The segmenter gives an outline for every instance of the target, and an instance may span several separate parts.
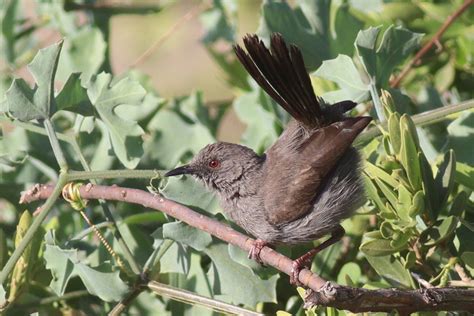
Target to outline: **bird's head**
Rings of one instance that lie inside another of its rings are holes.
[[[251,173],[255,170],[258,170],[264,159],[263,157],[257,155],[254,151],[247,147],[235,144],[223,142],[220,142],[208,145],[202,149],[192,160],[189,164],[178,167],[166,173],[164,176],[191,175],[205,183],[209,187],[218,191],[229,191],[239,185],[239,180],[245,177],[246,171]]]

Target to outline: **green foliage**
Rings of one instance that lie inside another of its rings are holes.
[[[114,71],[120,53],[111,42],[111,18],[123,14],[154,14],[160,21],[167,8],[153,5],[103,6],[99,2],[61,1],[37,1],[33,10],[36,17],[27,16],[20,0],[0,1],[0,65],[0,107],[2,132],[0,136],[0,264],[4,275],[9,259],[20,252],[22,240],[28,243],[0,286],[0,304],[12,314],[38,313],[57,314],[66,311],[105,314],[131,291],[140,278],[126,273],[104,248],[78,214],[68,204],[53,200],[54,209],[30,238],[25,235],[41,215],[33,217],[18,204],[19,193],[33,184],[59,180],[70,170],[147,169],[171,168],[187,161],[204,146],[219,139],[223,130],[234,131],[223,116],[235,115],[245,126],[240,142],[261,154],[274,142],[291,118],[248,77],[232,52],[232,44],[239,40],[238,32],[250,2],[215,0],[198,17],[204,31],[200,43],[219,67],[232,91],[232,101],[225,100],[210,108],[205,94],[199,91],[167,99],[160,97],[148,76],[134,69],[118,74]],[[361,144],[364,160],[363,175],[369,202],[343,225],[350,241],[336,244],[315,257],[312,270],[327,279],[342,284],[373,289],[391,287],[420,288],[412,273],[439,287],[461,279],[454,267],[463,267],[470,276],[474,273],[474,166],[473,60],[472,29],[473,12],[468,10],[452,24],[440,40],[440,50],[431,49],[401,83],[400,89],[390,87],[391,81],[463,1],[412,2],[296,0],[292,6],[286,1],[264,0],[260,8],[257,34],[267,42],[271,33],[280,31],[287,41],[300,47],[316,91],[329,103],[349,99],[362,103],[351,115],[369,114],[377,119],[374,127],[382,134]],[[147,273],[150,279],[218,300],[267,314],[290,315],[345,315],[343,311],[322,307],[304,311],[301,294],[288,284],[288,278],[277,271],[250,261],[242,250],[172,218],[137,205],[106,203],[115,220],[97,203],[90,203],[86,210],[126,266]],[[190,177],[158,179],[149,180],[101,179],[101,184],[114,184],[150,190],[189,206],[203,215],[226,221],[215,196]],[[190,305],[145,292],[129,303],[129,312],[144,315],[213,315],[212,311],[196,304]],[[472,106],[462,113],[452,113],[435,122],[418,113],[464,102]],[[312,244],[276,248],[293,259],[309,249]],[[63,40],[56,43],[42,35],[47,29]],[[63,154],[68,168],[56,168]],[[39,204],[28,206],[33,212]]]
[[[90,294],[97,296],[106,302],[119,300],[126,292],[129,287],[119,278],[119,271],[113,271],[114,267],[109,263],[104,263],[96,267],[90,267],[87,263],[86,258],[82,258],[76,249],[62,248],[56,244],[53,230],[45,237],[46,243],[44,254],[44,259],[46,262],[46,268],[51,271],[52,279],[50,286],[53,291],[59,296],[63,295],[71,278],[75,276],[79,277]]]

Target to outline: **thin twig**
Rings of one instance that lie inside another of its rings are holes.
[[[254,315],[258,316],[263,314],[220,301],[199,295],[195,293],[181,289],[172,287],[171,286],[154,281],[150,281],[147,285],[149,289],[161,296],[166,296],[175,300],[194,305],[198,305],[203,306],[209,308],[218,312],[231,313],[238,315],[247,315],[251,316]]]
[[[56,296],[56,295],[40,299],[40,300],[36,301],[26,304],[18,304],[14,307],[20,308],[23,308],[36,307],[39,305],[48,305],[56,302],[74,299],[77,298],[92,295],[86,290],[76,290],[78,291],[73,291],[63,294],[65,295],[60,296]]]
[[[131,303],[138,295],[146,289],[144,286],[135,286],[132,291],[127,294],[122,300],[115,305],[113,309],[109,312],[108,316],[117,316],[122,315],[123,312]]]
[[[142,63],[152,55],[154,51],[158,48],[172,35],[182,26],[187,22],[193,18],[208,7],[207,5],[199,4],[194,7],[179,19],[159,38],[144,52],[132,63],[130,64],[128,68],[133,68]]]
[[[135,14],[144,13],[154,13],[158,12],[162,10],[161,6],[155,5],[137,5],[105,3],[99,3],[101,2],[93,3],[76,3],[72,1],[66,1],[64,7],[65,11],[78,11],[82,10],[111,13],[119,14],[120,13],[126,13],[130,14],[135,13]]]
[[[465,0],[464,2],[453,14],[449,16],[443,24],[430,41],[427,42],[418,52],[413,59],[409,61],[395,79],[390,84],[392,88],[398,87],[401,81],[408,73],[431,48],[438,43],[439,45],[440,38],[449,27],[468,7],[473,4],[474,0]]]
[[[139,263],[137,262],[124,238],[114,217],[108,206],[107,202],[99,198],[99,203],[102,209],[107,221],[112,222],[111,231],[119,246],[123,252],[123,254],[133,273],[138,275],[141,270]],[[86,160],[83,154],[76,137],[71,137],[69,142],[76,154],[84,170],[84,171],[88,172],[92,171],[89,164]],[[97,180],[93,179],[88,180],[93,184],[97,184]],[[129,270],[125,268],[127,272]]]
[[[455,105],[446,106],[438,108],[411,116],[412,119],[415,125],[418,127],[429,125],[448,119],[450,115],[474,108],[474,98],[460,103]],[[357,147],[373,139],[381,134],[380,127],[372,127],[358,136],[354,144]],[[381,124],[382,129],[387,129],[387,122]]]
[[[468,274],[464,268],[463,266],[462,266],[458,263],[456,263],[454,267],[455,270],[463,282],[467,283],[471,283],[472,285],[472,279]]]
[[[354,288],[330,283],[307,269],[303,269],[298,276],[300,282],[312,290],[306,300],[309,305],[315,304],[349,310],[353,312],[362,312],[371,311],[390,312],[397,309],[400,313],[420,311],[458,310],[474,312],[474,291],[466,289],[448,287],[413,290],[393,289],[382,289],[372,290],[361,288]],[[196,228],[209,233],[224,241],[237,246],[248,252],[256,241],[218,221],[198,213],[185,206],[157,195],[142,190],[112,186],[101,186],[87,185],[80,188],[81,197],[85,199],[100,199],[119,201],[136,204],[161,211]],[[259,255],[263,263],[289,275],[292,273],[292,260],[268,247],[264,247]],[[36,185],[32,194],[28,191],[22,195],[21,201],[25,203],[47,198],[52,192],[52,185]]]
[[[414,279],[422,286],[425,288],[433,288],[434,286],[430,283],[422,278],[419,274],[412,272],[411,274]]]
[[[42,207],[43,211],[38,217],[34,219],[28,230],[18,246],[17,246],[5,265],[2,269],[0,273],[0,285],[4,285],[5,281],[6,281],[8,276],[12,271],[16,263],[19,259],[30,242],[40,227],[42,223],[52,208],[57,199],[60,195],[63,187],[66,183],[67,179],[64,174],[60,174],[58,181],[55,185],[50,187],[50,191],[48,195],[47,200]],[[31,189],[28,193],[29,194],[35,195],[35,189]],[[32,188],[38,188],[36,185]]]

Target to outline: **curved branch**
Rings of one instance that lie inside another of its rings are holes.
[[[308,305],[321,305],[334,307],[355,312],[376,311],[387,312],[395,310],[402,312],[448,310],[461,310],[474,312],[474,290],[454,288],[435,288],[415,290],[385,289],[372,290],[348,287],[330,283],[307,269],[303,269],[299,275],[299,281],[312,290],[306,300]],[[250,250],[255,240],[218,221],[198,213],[185,206],[163,197],[142,190],[112,186],[100,186],[90,184],[80,187],[81,196],[85,199],[100,199],[127,202],[158,210],[201,230],[205,231],[222,240],[237,246],[246,251]],[[263,263],[290,275],[292,268],[292,260],[268,247],[264,247],[260,253],[260,257]],[[19,203],[27,203],[48,198],[52,193],[53,189],[52,185],[41,185],[37,184],[30,190],[23,192]]]

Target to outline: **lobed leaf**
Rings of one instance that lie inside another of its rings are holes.
[[[399,27],[395,27],[392,25],[384,32],[379,46],[377,47],[378,38],[381,27],[371,27],[358,33],[355,43],[358,53],[370,78],[375,78],[378,87],[387,87],[389,79],[395,68],[411,54],[411,52],[417,48],[421,40],[422,34],[412,32],[406,29]]]
[[[46,247],[44,251],[44,258],[46,262],[46,268],[50,270],[53,276],[50,286],[59,297],[63,295],[69,282],[72,277],[77,276],[81,279],[89,293],[98,297],[107,302],[120,300],[128,290],[128,286],[119,278],[119,271],[113,271],[111,263],[104,263],[101,265],[93,268],[87,265],[86,260],[79,255],[77,249],[65,249],[56,245],[53,234],[49,233],[46,237]]]
[[[335,59],[325,60],[323,61],[321,66],[314,73],[314,75],[335,82],[341,88],[340,98],[328,100],[329,101],[334,102],[346,100],[352,100],[359,103],[367,100],[369,96],[369,88],[367,84],[363,82],[359,73],[350,57],[346,55],[338,55]],[[335,94],[333,90],[332,94]]]
[[[163,232],[163,238],[168,238],[187,245],[199,251],[202,251],[210,245],[212,241],[212,237],[207,233],[203,231],[193,227],[181,222],[174,222],[170,223],[167,223],[162,226]]]
[[[87,94],[87,90],[82,86],[80,78],[81,74],[79,73],[74,73],[70,75],[62,89],[56,98],[56,104],[57,110],[66,110],[86,116],[90,116],[94,115],[94,110]]]
[[[114,151],[122,164],[131,169],[135,168],[143,154],[143,142],[142,137],[144,131],[136,121],[129,120],[117,114],[116,109],[118,106],[125,107],[130,111],[134,111],[133,107],[140,105],[146,93],[145,89],[137,82],[125,77],[113,83],[111,74],[101,73],[90,80],[87,85],[87,93],[89,98],[100,118],[107,127],[107,131]]]

